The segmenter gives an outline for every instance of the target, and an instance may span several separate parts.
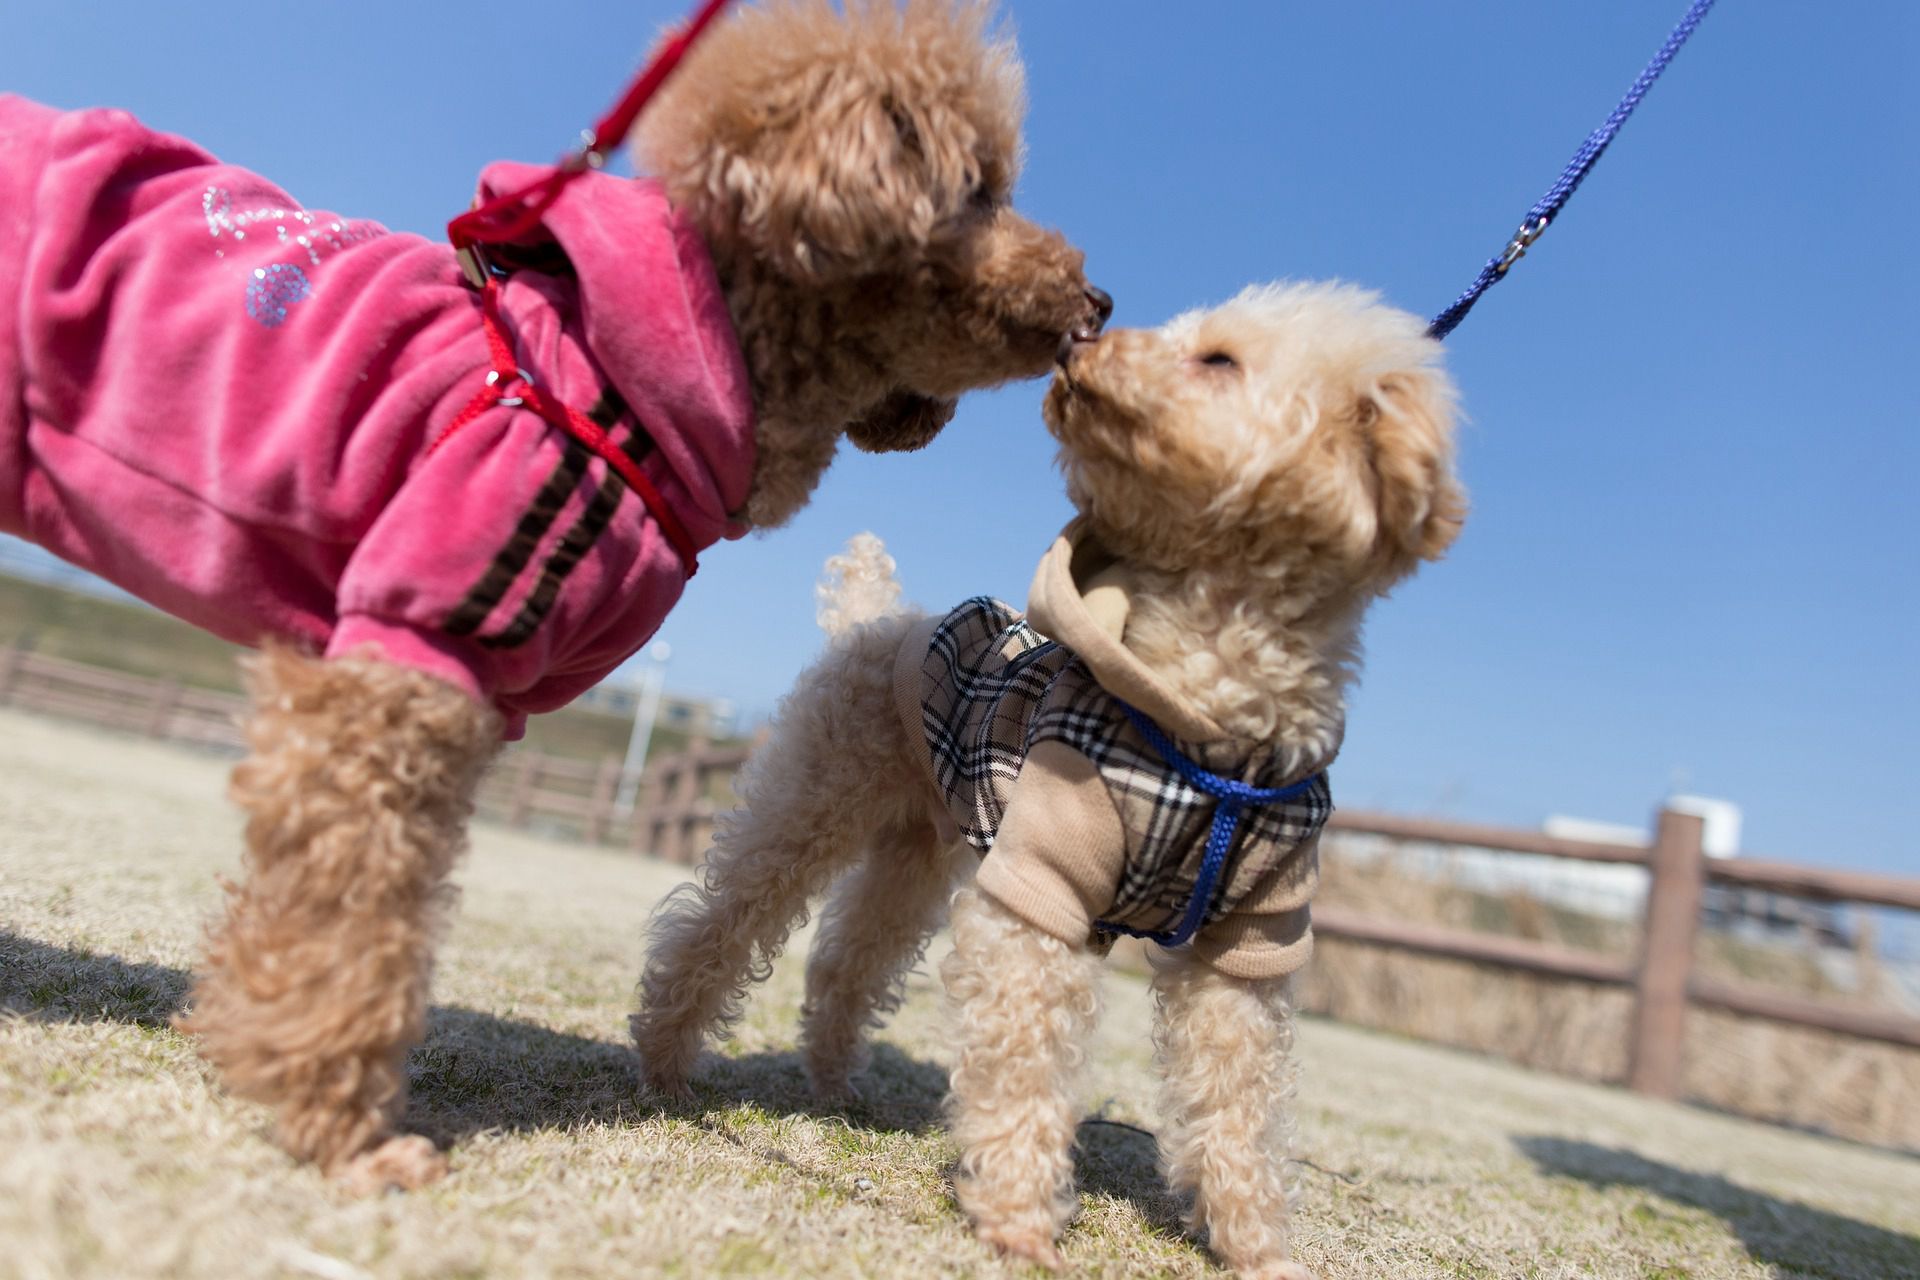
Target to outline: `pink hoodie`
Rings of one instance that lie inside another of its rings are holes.
[[[446,245],[301,207],[272,185],[112,109],[65,114],[0,94],[0,529],[33,541],[173,613],[241,644],[288,637],[336,654],[363,646],[452,681],[501,708],[515,737],[528,714],[560,707],[605,676],[651,637],[683,588],[681,561],[639,499],[601,460],[526,409],[494,407],[430,456],[426,450],[482,386],[489,364],[478,305]],[[748,379],[711,263],[698,236],[651,183],[586,174],[545,214],[549,274],[522,269],[503,286],[503,312],[522,366],[541,385],[597,420],[636,458],[702,547],[745,530],[729,517],[745,500],[755,448]],[[483,174],[483,192],[515,188],[539,171],[500,163]]]

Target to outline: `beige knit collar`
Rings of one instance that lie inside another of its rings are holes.
[[[1162,677],[1139,661],[1120,641],[1125,617],[1123,603],[1108,596],[1095,580],[1114,558],[1097,540],[1084,518],[1077,518],[1068,524],[1041,560],[1030,590],[1028,619],[1037,631],[1080,656],[1105,691],[1135,707],[1169,734],[1195,744],[1228,739],[1226,732],[1210,717],[1182,697]]]

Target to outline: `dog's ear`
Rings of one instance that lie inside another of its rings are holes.
[[[911,451],[923,448],[935,438],[956,412],[957,400],[938,399],[903,390],[894,392],[846,429],[847,438],[864,451],[873,453]]]
[[[765,131],[751,151],[738,156],[724,175],[741,235],[762,261],[792,276],[814,281],[831,281],[889,269],[917,255],[934,235],[940,222],[963,204],[968,190],[979,181],[969,161],[951,167],[933,152],[933,130],[889,92],[867,81],[856,68],[832,67],[816,78],[821,82],[787,115],[789,126]]]
[[[1466,494],[1453,473],[1453,440],[1457,398],[1450,380],[1439,369],[1425,368],[1383,374],[1360,398],[1358,412],[1377,486],[1378,530],[1382,548],[1394,560],[1439,558],[1460,532],[1467,509]]]
[[[639,124],[635,141],[641,165],[663,178],[675,203],[691,214],[717,253],[744,253],[785,274],[818,283],[887,271],[908,260],[968,208],[977,193],[1003,194],[1017,159],[1018,120],[1024,100],[1022,73],[1010,42],[987,35],[990,6],[982,0],[919,0],[902,8],[891,0],[860,0],[837,8],[825,0],[792,0],[738,9],[696,47]],[[993,101],[992,127],[969,118],[958,103]]]

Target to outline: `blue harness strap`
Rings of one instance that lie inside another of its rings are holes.
[[[1213,774],[1184,755],[1153,721],[1125,702],[1115,698],[1115,702],[1152,749],[1175,770],[1190,787],[1217,800],[1200,872],[1183,918],[1174,930],[1161,932],[1139,930],[1106,921],[1096,921],[1097,930],[1147,939],[1170,949],[1188,943],[1204,921],[1214,895],[1215,884],[1235,839],[1245,807],[1288,801],[1308,791],[1322,779],[1320,772],[1282,788],[1263,789]]]
[[[1640,102],[1712,6],[1715,0],[1696,0],[1606,120],[1587,137],[1551,188],[1532,206],[1516,233],[1499,255],[1490,259],[1470,286],[1444,311],[1434,318],[1427,333],[1437,340],[1446,338],[1465,317],[1483,293],[1501,279],[1543,233],[1587,175]]]

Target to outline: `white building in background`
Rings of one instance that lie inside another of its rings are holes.
[[[1731,858],[1739,855],[1742,826],[1742,812],[1739,806],[1729,801],[1701,796],[1681,794],[1671,796],[1665,801],[1664,808],[1699,818],[1703,821],[1702,849],[1709,858]]]

